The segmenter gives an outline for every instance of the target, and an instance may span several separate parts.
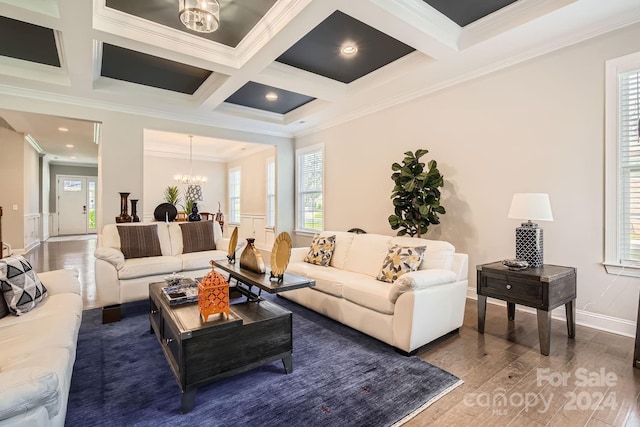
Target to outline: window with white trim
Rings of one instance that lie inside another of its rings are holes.
[[[296,150],[296,189],[297,193],[296,208],[297,212],[296,217],[296,227],[298,231],[309,232],[323,231],[324,223],[323,184],[323,176],[324,172],[323,163],[323,145],[320,144]]]
[[[640,53],[607,62],[606,113],[606,184],[605,207],[606,218],[605,227],[606,244],[605,251],[605,265],[609,273],[636,276],[640,277]]]
[[[241,179],[241,170],[238,166],[238,168],[229,169],[229,222],[235,224],[240,224],[240,201]]]
[[[266,193],[266,226],[270,228],[275,228],[275,216],[276,212],[275,199],[275,159],[272,157],[267,159],[267,169],[266,186],[267,184]]]

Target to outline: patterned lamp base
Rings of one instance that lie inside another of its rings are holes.
[[[543,230],[536,224],[531,222],[527,222],[516,228],[516,259],[521,260],[526,260],[530,267],[539,267],[543,265]]]

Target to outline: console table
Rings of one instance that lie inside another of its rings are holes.
[[[487,297],[496,298],[507,302],[507,312],[509,320],[515,320],[515,304],[536,308],[540,348],[542,355],[549,355],[550,349],[550,339],[551,311],[564,304],[566,309],[568,337],[575,338],[575,330],[576,268],[550,265],[516,271],[510,270],[499,262],[477,266],[478,322],[478,329],[480,333],[484,333]]]

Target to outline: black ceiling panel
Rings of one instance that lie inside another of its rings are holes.
[[[0,55],[28,61],[59,67],[61,65],[59,59],[53,30],[51,29],[0,16]]]
[[[276,61],[345,83],[349,83],[398,59],[414,51],[415,49],[339,11],[336,11],[308,33],[278,58]],[[359,51],[353,56],[346,56],[340,53],[341,47],[347,42],[355,43]]]
[[[101,75],[106,77],[187,94],[193,94],[212,73],[211,71],[153,56],[115,46],[104,43],[103,46]]]
[[[460,26],[463,27],[513,3],[518,0],[422,0],[446,16]]]
[[[106,0],[106,6],[150,21],[232,47],[236,47],[239,43],[270,9],[275,4],[276,0],[220,0],[220,28],[212,33],[201,33],[189,30],[181,22],[178,15],[178,0]]]
[[[248,82],[226,100],[226,102],[276,113],[285,114],[315,99],[315,98],[273,87],[253,82]],[[277,94],[279,98],[275,101],[269,101],[264,97],[271,92]]]

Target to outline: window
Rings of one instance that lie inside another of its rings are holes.
[[[82,190],[82,181],[78,180],[64,180],[63,183],[63,191],[68,192],[81,192]]]
[[[297,229],[301,231],[314,232],[323,230],[324,223],[323,198],[323,145],[316,145],[302,149],[296,151],[297,165],[296,185],[297,191],[297,215],[296,219]]]
[[[231,223],[240,224],[240,200],[241,178],[241,172],[240,168],[229,169],[229,222]]]
[[[267,185],[266,192],[266,226],[271,228],[275,228],[275,214],[276,210],[275,201],[275,159],[270,157],[267,161],[267,174],[266,181]]]
[[[640,60],[640,53],[607,62],[606,140],[606,194],[605,198],[606,220],[605,225],[606,229],[605,266],[610,273],[640,277]]]

